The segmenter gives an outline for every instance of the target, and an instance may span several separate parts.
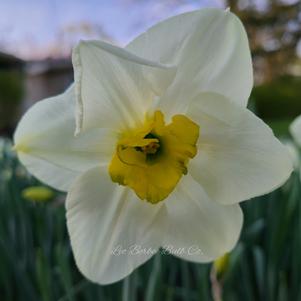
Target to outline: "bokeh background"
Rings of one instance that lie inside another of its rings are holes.
[[[291,139],[288,129],[292,120],[301,113],[301,0],[214,0],[210,1],[176,0],[159,1],[155,0],[0,0],[0,300],[43,300],[114,300],[132,301],[139,300],[231,300],[301,300],[301,188],[298,169],[298,150]],[[242,204],[245,216],[244,228],[238,245],[232,252],[214,264],[194,264],[182,261],[170,256],[157,255],[125,280],[109,286],[94,285],[81,276],[74,263],[66,230],[64,202],[65,195],[49,188],[30,175],[18,161],[12,149],[12,135],[19,118],[28,108],[41,99],[63,92],[73,80],[73,72],[70,57],[72,47],[81,39],[100,39],[123,46],[154,23],[173,15],[203,7],[228,7],[240,17],[248,33],[254,66],[255,84],[249,103],[250,108],[270,125],[278,137],[284,141],[295,156],[296,170],[286,184],[273,193]]]

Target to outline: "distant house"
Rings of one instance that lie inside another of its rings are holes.
[[[22,106],[22,110],[24,111],[34,104],[36,102],[42,99],[62,93],[73,81],[73,71],[71,61],[70,59],[45,59],[47,60],[35,61],[30,61],[26,63],[26,67],[25,72],[26,72],[25,85],[25,97]]]
[[[25,62],[11,55],[0,52],[0,135],[11,135],[17,122],[23,113],[36,102],[42,99],[62,93],[73,81],[73,69],[70,59],[48,59],[37,61],[29,61]]]

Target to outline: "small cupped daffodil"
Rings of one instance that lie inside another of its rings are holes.
[[[22,197],[28,200],[38,202],[44,202],[49,200],[53,198],[54,197],[54,193],[51,189],[44,186],[31,186],[22,190]]]
[[[284,146],[275,138],[271,129],[246,108],[253,83],[251,58],[246,33],[239,19],[230,12],[216,9],[204,9],[173,17],[156,25],[139,36],[123,49],[100,41],[82,41],[74,49],[72,57],[76,82],[63,94],[37,103],[22,118],[17,128],[14,139],[20,160],[38,178],[54,188],[68,192],[66,203],[68,230],[77,266],[88,279],[103,284],[112,283],[125,277],[151,257],[159,248],[168,246],[182,251],[174,254],[182,258],[195,262],[206,262],[214,260],[232,249],[238,240],[243,220],[239,202],[271,191],[284,183],[292,171],[291,160]]]

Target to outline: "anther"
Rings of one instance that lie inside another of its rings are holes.
[[[156,154],[157,150],[160,148],[160,144],[157,142],[152,142],[147,145],[142,147],[141,148],[144,154]]]

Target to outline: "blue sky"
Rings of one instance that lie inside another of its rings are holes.
[[[129,41],[135,36],[153,24],[169,16],[203,7],[213,6],[218,7],[222,7],[223,0],[167,0],[163,1],[155,0],[113,0],[109,1],[99,0],[0,0],[0,45],[1,49],[26,59],[39,58],[54,55],[68,54],[70,44],[74,43],[80,38],[91,38],[99,36],[99,31],[96,33],[85,30],[79,30],[77,26],[80,24],[87,29],[83,24],[87,25],[99,26],[114,41],[118,44],[123,45]],[[68,28],[68,41],[67,46],[59,39],[62,39],[62,32],[66,32],[66,28]]]

